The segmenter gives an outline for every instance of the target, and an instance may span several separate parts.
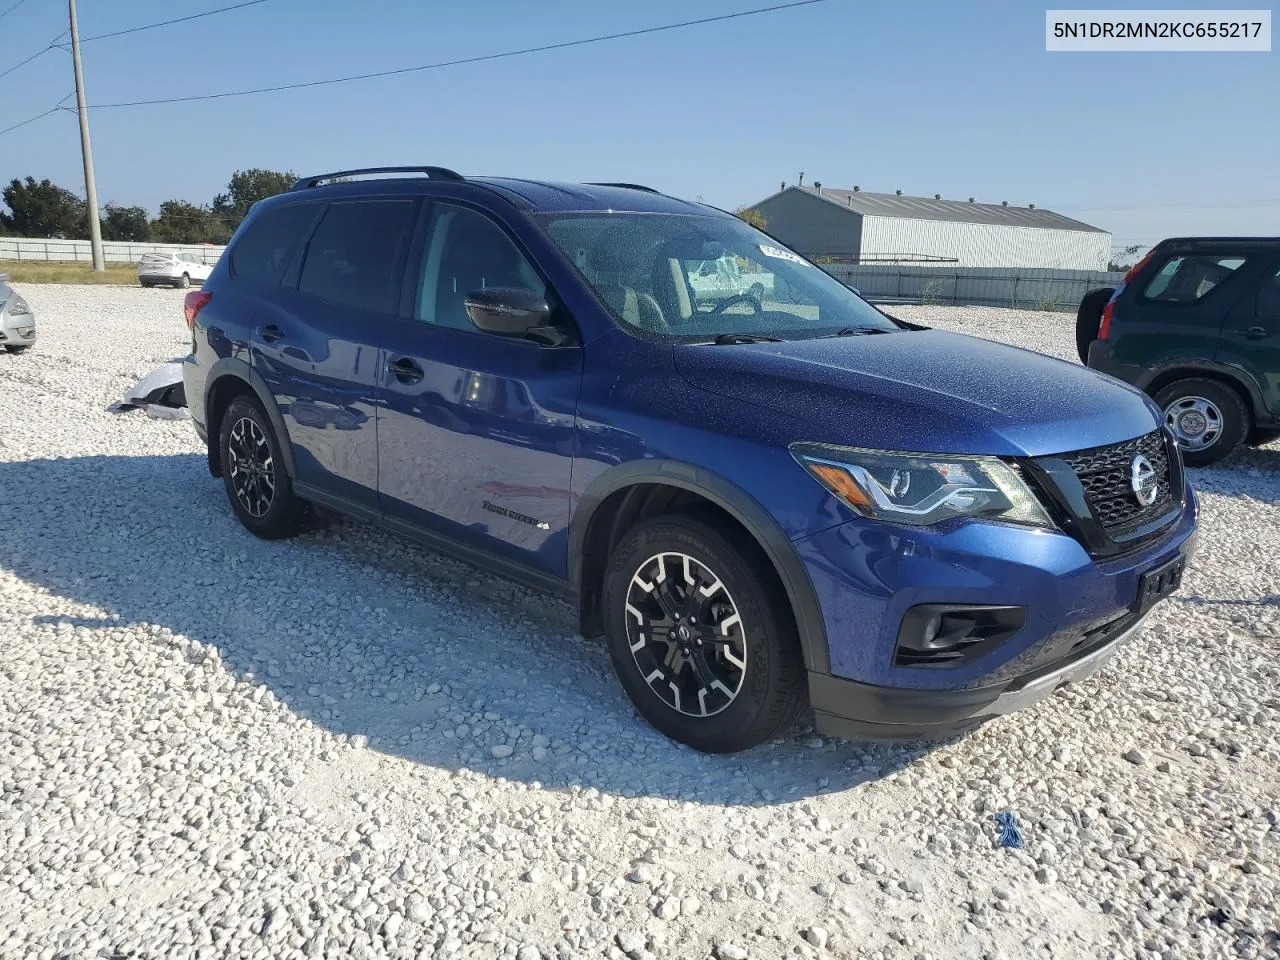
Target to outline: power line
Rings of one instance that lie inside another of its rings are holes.
[[[138,26],[83,38],[81,44],[125,35],[198,19],[263,3],[268,0],[246,0],[244,2],[178,18]],[[45,47],[26,59],[0,73],[0,79],[29,63],[53,49],[69,50],[68,46],[58,42],[66,33],[65,29]]]
[[[55,43],[51,42],[49,45],[22,61],[0,73],[0,79],[6,76],[52,50],[55,49]]]
[[[62,109],[61,103],[43,112],[4,129],[0,129],[0,136],[18,129],[54,113]]]
[[[18,0],[12,6],[0,13],[0,19],[2,19],[6,16],[11,13],[24,4],[27,0]]]
[[[93,105],[92,109],[99,109],[180,103],[237,97],[323,86],[425,71],[455,66],[478,63],[644,35],[748,17],[821,3],[826,0],[794,0],[790,2],[727,14],[598,36],[415,66],[321,80],[302,82],[202,95],[172,98],[142,100]]]
[[[81,43],[85,43],[134,33],[202,18],[267,2],[267,0],[246,0],[244,2],[182,17],[82,38]]]

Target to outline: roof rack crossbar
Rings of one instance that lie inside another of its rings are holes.
[[[395,167],[378,167],[339,171],[300,179],[292,186],[291,191],[313,188],[321,182],[338,178],[361,175],[395,173],[417,173],[424,174],[430,179],[454,181],[464,181],[464,177],[452,170],[438,166],[397,166]]]
[[[594,182],[588,185],[590,185],[638,190],[659,195],[660,191],[650,187],[633,183],[617,182]]]

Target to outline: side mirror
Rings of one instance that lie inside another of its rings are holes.
[[[550,325],[551,309],[545,297],[529,289],[521,288],[496,287],[472,292],[465,297],[465,310],[477,329],[498,335],[520,338],[526,337],[559,346],[564,340],[563,332]]]

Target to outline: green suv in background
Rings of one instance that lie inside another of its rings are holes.
[[[1083,299],[1077,318],[1077,346],[1086,365],[1143,389],[1161,407],[1189,465],[1204,466],[1225,458],[1242,440],[1261,444],[1280,435],[1280,238],[1176,238],[1162,241],[1128,272],[1118,288],[1094,290]]]

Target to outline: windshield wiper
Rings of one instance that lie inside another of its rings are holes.
[[[784,342],[783,338],[768,335],[740,333],[722,333],[715,336],[711,342],[717,345],[725,345],[770,342]]]
[[[890,332],[889,330],[880,327],[863,326],[859,327],[849,327],[839,330],[830,336],[838,337],[877,334],[881,334]]]

